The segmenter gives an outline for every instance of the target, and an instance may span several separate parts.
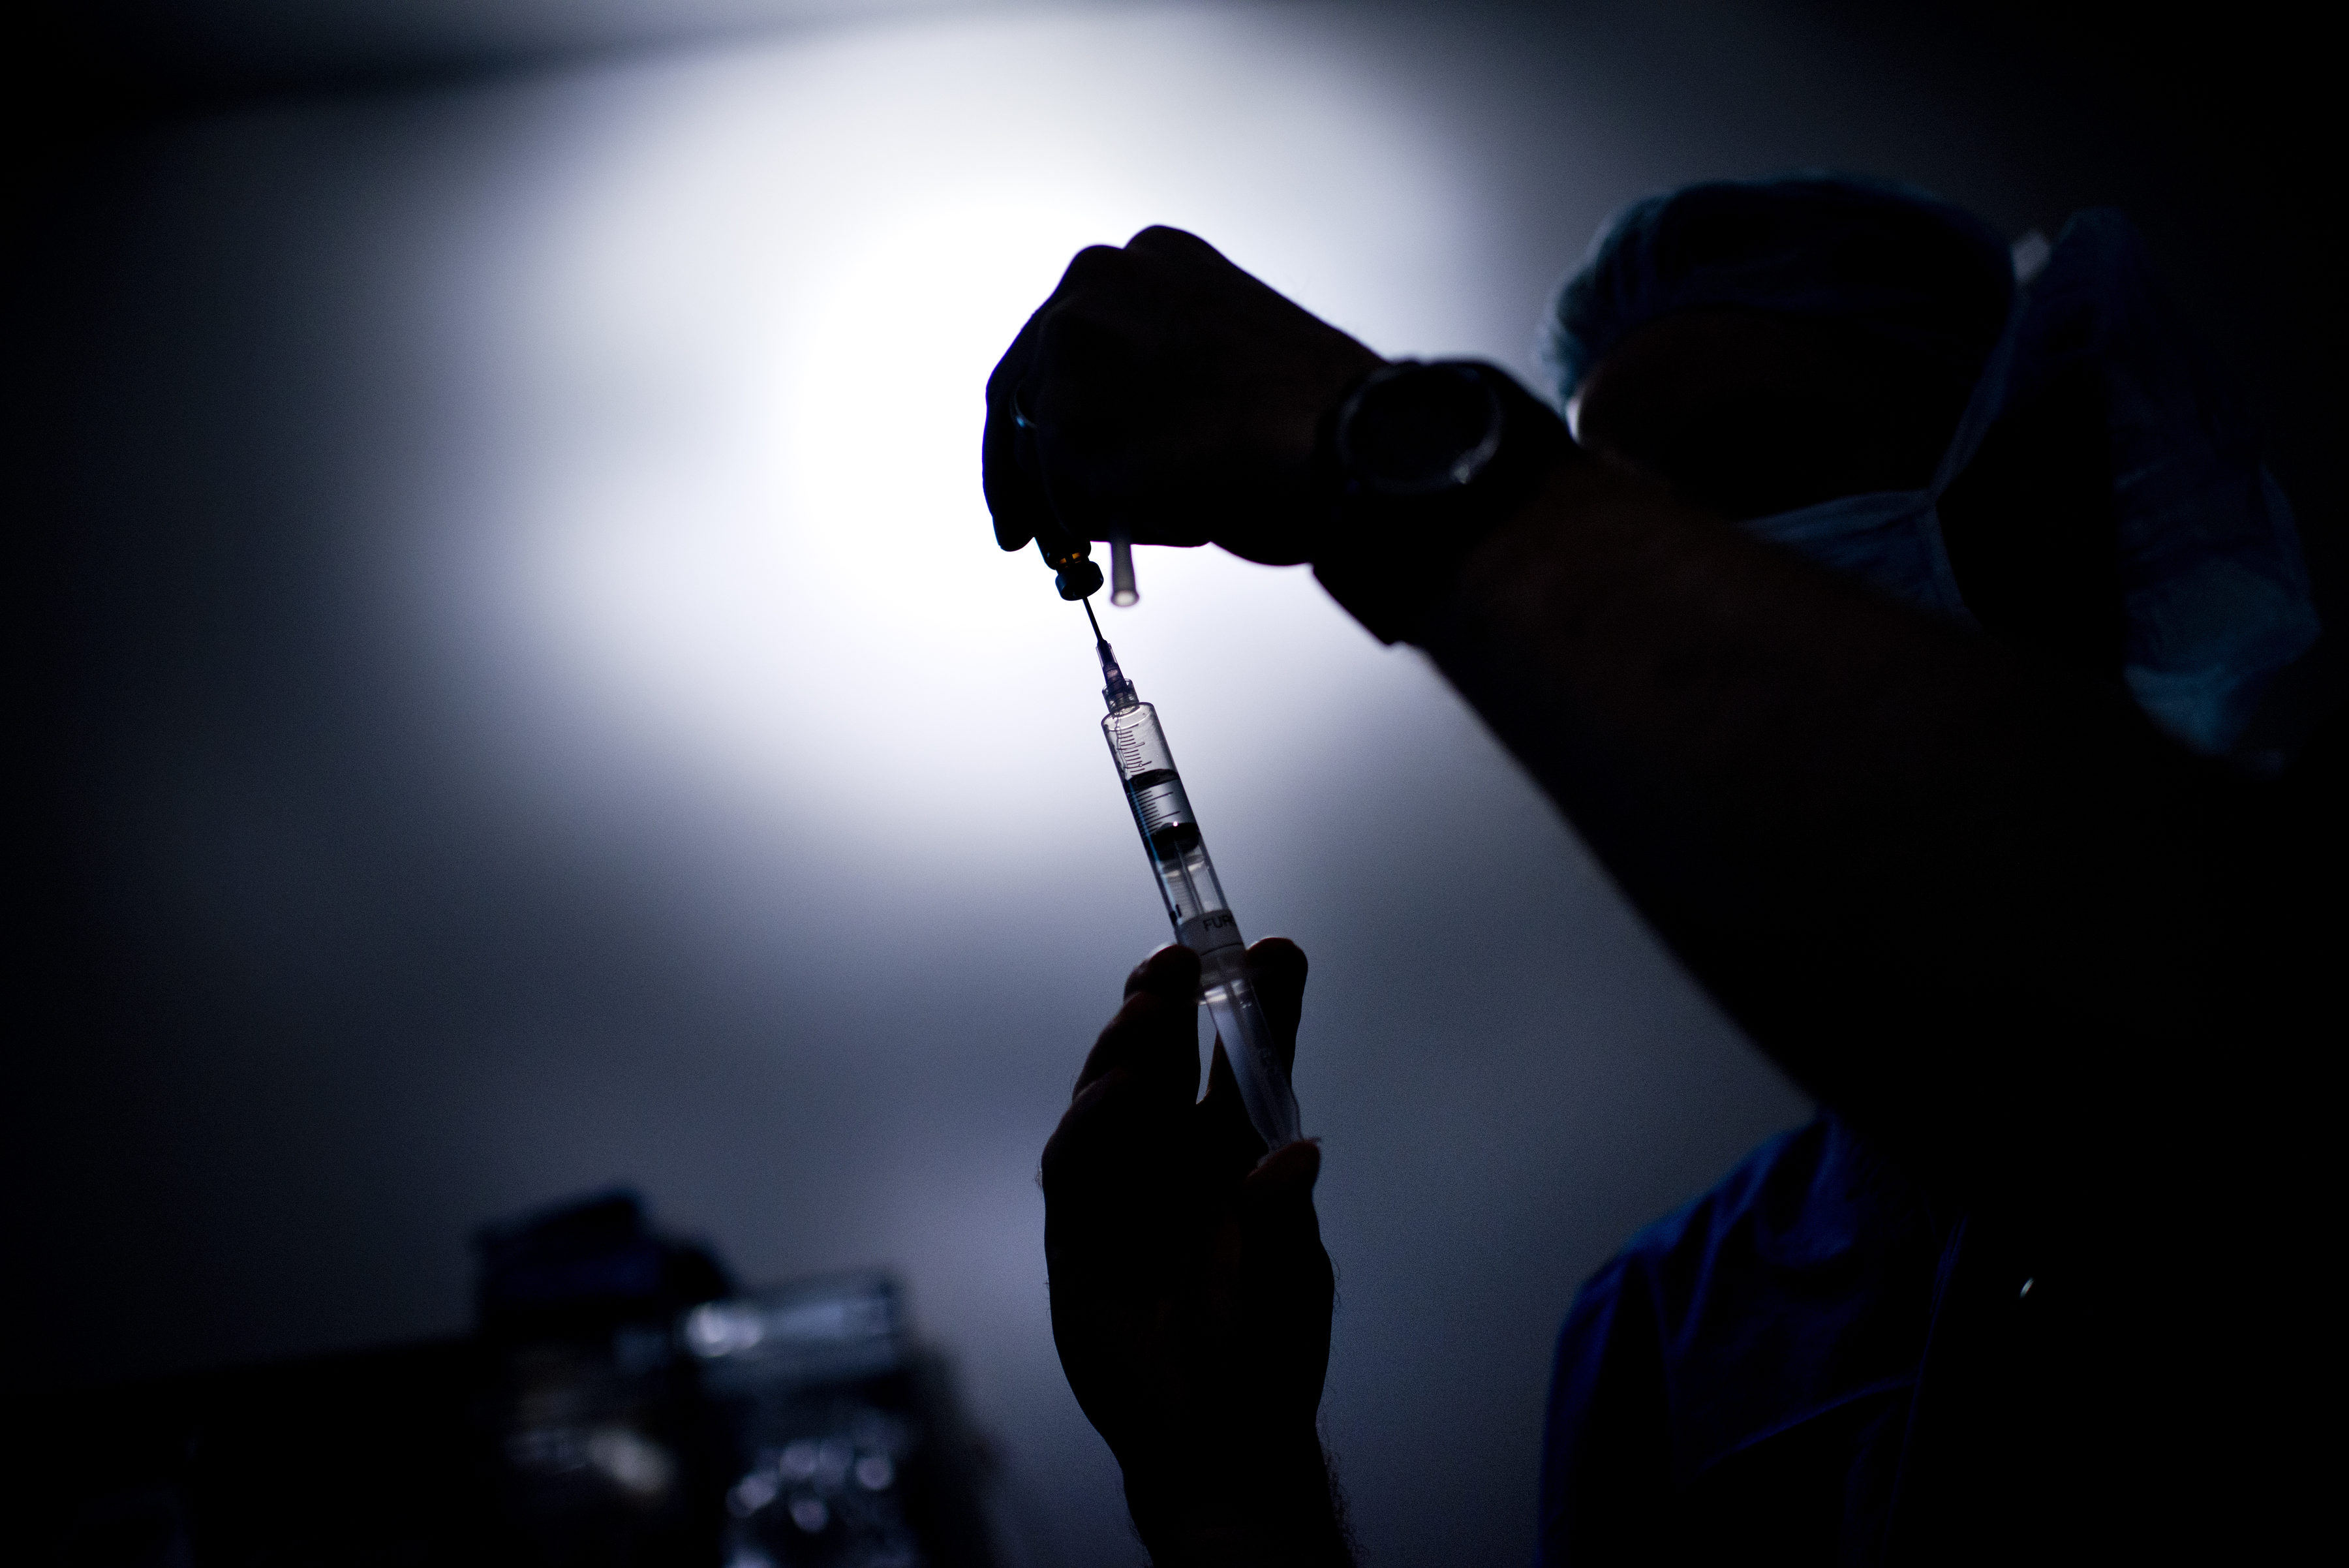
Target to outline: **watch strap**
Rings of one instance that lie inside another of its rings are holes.
[[[1502,427],[1496,449],[1465,483],[1431,493],[1390,494],[1348,472],[1340,455],[1340,421],[1367,377],[1352,384],[1324,415],[1317,435],[1314,472],[1317,500],[1323,513],[1313,557],[1314,573],[1328,591],[1384,643],[1407,640],[1425,612],[1456,578],[1469,554],[1533,494],[1550,472],[1577,450],[1562,418],[1500,368],[1477,361],[1449,361],[1446,366],[1472,368],[1493,389],[1501,408]]]

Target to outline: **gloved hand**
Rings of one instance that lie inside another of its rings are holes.
[[[1147,959],[1127,980],[1125,1002],[1087,1058],[1070,1108],[1042,1155],[1047,1251],[1055,1340],[1075,1397],[1121,1462],[1135,1521],[1160,1568],[1185,1563],[1337,1564],[1348,1562],[1314,1424],[1328,1360],[1334,1282],[1311,1200],[1320,1152],[1305,1140],[1264,1156],[1219,1044],[1204,1100],[1197,1100],[1196,955],[1171,946]],[[1268,938],[1248,950],[1264,1012],[1284,1060],[1292,1060],[1308,962],[1294,943]]]
[[[1077,254],[1050,297],[1031,317],[989,378],[983,456],[985,493],[1001,547],[1013,551],[1039,535],[1101,539],[1120,524],[1139,543],[1195,545],[1211,541],[1255,561],[1287,565],[1311,558],[1310,465],[1317,422],[1353,382],[1382,362],[1372,351],[1243,272],[1202,240],[1176,229],[1149,227],[1123,247],[1093,246]]]

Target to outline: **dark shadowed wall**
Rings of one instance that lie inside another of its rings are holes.
[[[994,551],[977,489],[979,382],[1071,249],[1159,220],[1188,225],[1385,352],[1486,354],[1528,373],[1534,317],[1608,209],[1678,180],[1828,164],[1910,178],[2022,232],[2096,202],[2129,208],[2265,413],[2333,595],[2338,310],[2320,299],[2296,110],[2238,106],[2306,45],[2247,26],[2195,47],[2067,11],[1935,8],[1895,28],[1864,8],[1675,1],[1511,8],[1301,5],[702,8],[694,36],[655,5],[605,5],[564,28],[529,8],[122,7],[119,32],[67,59],[105,89],[36,186],[9,294],[21,355],[25,712],[16,885],[25,935],[5,1107],[11,1386],[86,1382],[461,1329],[472,1227],[617,1179],[757,1278],[873,1262],[901,1269],[1062,1562],[1132,1560],[1112,1467],[1061,1382],[1046,1324],[1035,1158],[1127,965],[1165,934],[1100,742],[1089,646],[1033,557]],[[1554,813],[1414,654],[1379,649],[1298,573],[1145,550],[1142,603],[1109,628],[1168,725],[1249,934],[1290,933],[1314,958],[1298,1093],[1329,1154],[1320,1207],[1342,1293],[1327,1423],[1373,1563],[1524,1559],[1548,1341],[1577,1282],[1616,1242],[1807,1110],[1645,935]]]

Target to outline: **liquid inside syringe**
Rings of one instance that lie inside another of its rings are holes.
[[[1245,945],[1236,917],[1226,903],[1153,704],[1140,701],[1095,626],[1097,649],[1106,681],[1103,695],[1110,711],[1102,724],[1161,891],[1176,940],[1200,956],[1202,999],[1216,1026],[1250,1120],[1270,1150],[1299,1137],[1299,1116],[1288,1073],[1273,1049],[1271,1034],[1248,972]]]

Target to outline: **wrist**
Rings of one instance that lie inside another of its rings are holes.
[[[1125,1489],[1130,1511],[1155,1568],[1350,1568],[1353,1563],[1328,1467],[1317,1438],[1309,1433],[1275,1453],[1236,1443],[1199,1457],[1174,1470],[1141,1475],[1129,1467]]]
[[[1579,456],[1562,419],[1497,367],[1469,361],[1407,362],[1374,367],[1354,380],[1323,415],[1315,438],[1312,486],[1317,525],[1310,556],[1318,579],[1348,610],[1385,642],[1409,639],[1429,607],[1443,596],[1475,547],[1529,501],[1554,471]]]

